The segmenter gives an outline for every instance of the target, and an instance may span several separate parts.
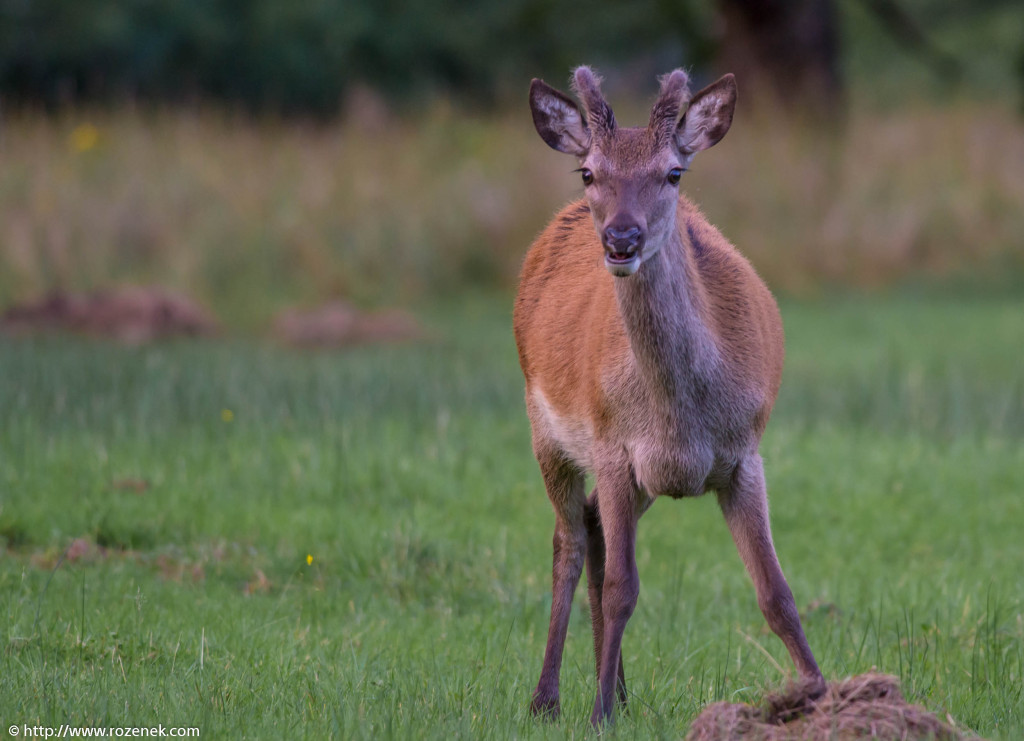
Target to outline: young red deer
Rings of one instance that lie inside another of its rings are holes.
[[[543,669],[531,705],[536,714],[559,712],[559,672],[573,594],[586,561],[599,687],[591,720],[596,725],[611,717],[615,699],[626,701],[620,641],[640,591],[634,547],[638,519],[658,495],[695,496],[714,489],[734,541],[755,585],[759,605],[770,627],[782,639],[802,677],[824,689],[823,679],[803,632],[793,597],[779,566],[770,531],[765,483],[758,445],[779,388],[783,359],[783,332],[774,298],[749,264],[678,190],[679,181],[695,154],[718,143],[730,126],[736,97],[735,79],[729,74],[691,97],[686,74],[679,69],[664,77],[646,128],[619,128],[590,68],[575,70],[574,87],[584,106],[583,112],[564,94],[535,79],[529,92],[533,118],[540,136],[554,149],[578,157],[586,197],[564,208],[531,246],[523,268],[513,317],[535,453],[556,518],[553,546],[553,602]],[[583,485],[586,471],[594,473],[596,487],[587,499]]]

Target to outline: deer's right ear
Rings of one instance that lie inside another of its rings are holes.
[[[542,139],[555,150],[580,157],[585,156],[589,150],[591,137],[579,108],[569,97],[538,79],[534,79],[531,84],[530,93],[530,103],[534,124]]]

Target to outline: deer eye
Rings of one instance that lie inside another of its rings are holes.
[[[588,186],[592,184],[594,180],[594,177],[592,171],[586,168],[582,168],[580,171],[582,181],[584,186]]]
[[[667,181],[669,184],[674,186],[679,184],[683,171],[681,168],[672,168],[667,175]]]

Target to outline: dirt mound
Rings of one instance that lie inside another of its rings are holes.
[[[283,343],[301,347],[338,347],[361,343],[411,341],[425,338],[424,332],[415,318],[397,309],[371,313],[363,312],[345,302],[333,301],[313,310],[305,311],[289,309],[283,311],[274,319],[273,334]]]
[[[56,292],[38,302],[12,306],[0,318],[0,331],[16,335],[28,335],[43,332],[73,332],[108,338],[127,343],[138,343],[178,336],[210,335],[216,331],[217,325],[213,318],[193,301],[175,293],[154,287],[126,287],[88,294],[75,294]]]
[[[902,695],[896,677],[869,673],[830,683],[824,696],[812,700],[807,683],[795,683],[781,693],[767,696],[761,708],[739,703],[720,702],[707,706],[695,720],[686,741],[843,741],[857,739],[963,741],[977,737],[964,734],[918,706],[908,704]]]

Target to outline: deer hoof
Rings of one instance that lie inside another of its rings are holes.
[[[595,708],[590,719],[590,723],[594,730],[600,733],[606,728],[608,728],[614,725],[614,715],[610,712],[604,712],[603,710]]]
[[[819,699],[825,695],[828,688],[823,675],[819,674],[815,676],[802,677],[799,683],[804,688],[804,693],[808,700],[814,701]]]
[[[535,691],[531,704],[531,711],[534,716],[546,720],[554,720],[558,718],[560,714],[560,703],[558,695],[550,696],[545,696]]]

